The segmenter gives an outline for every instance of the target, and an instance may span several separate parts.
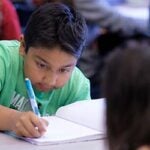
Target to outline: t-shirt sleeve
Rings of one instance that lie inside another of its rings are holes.
[[[89,100],[91,99],[90,92],[90,83],[89,79],[86,78],[81,71],[77,68],[76,68],[73,74],[73,75],[70,80],[70,85],[68,86],[70,86],[68,90],[69,94],[67,95],[69,95],[65,104],[66,105],[72,103],[76,101],[85,100]]]
[[[5,77],[5,64],[3,59],[1,55],[0,53],[0,71],[1,69],[0,74],[0,94],[3,86],[3,85]],[[1,47],[0,50],[1,52]]]

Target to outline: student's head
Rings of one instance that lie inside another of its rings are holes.
[[[124,48],[124,49],[117,50],[114,52],[107,58],[106,65],[103,72],[103,86],[102,86],[104,97],[106,97],[106,120],[108,141],[110,150],[141,150],[149,148],[145,146],[150,146],[150,47],[146,45],[142,45],[138,44],[137,46]]]
[[[53,3],[43,5],[36,10],[31,16],[26,27],[24,34],[24,38],[22,38],[20,49],[20,53],[24,58],[24,68],[25,76],[29,77],[35,87],[39,90],[46,91],[61,87],[68,81],[75,66],[77,61],[81,54],[85,43],[87,31],[87,27],[84,19],[79,13],[72,9],[62,4]]]

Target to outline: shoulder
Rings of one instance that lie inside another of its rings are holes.
[[[84,82],[84,83],[88,83],[89,81],[89,79],[83,74],[79,68],[75,67],[75,68],[70,79],[70,82],[80,83],[80,84]]]
[[[19,41],[15,40],[1,40],[0,42],[0,46],[4,48],[11,47],[19,47],[20,43]]]
[[[1,57],[0,59],[4,61],[7,61],[7,63],[12,61],[13,60],[17,60],[19,57],[19,47],[20,43],[17,41],[13,40],[7,41],[8,40],[4,40],[0,41],[0,57]]]
[[[17,76],[19,65],[19,49],[18,51],[19,42],[15,41],[0,41],[0,67],[2,71],[0,73],[0,78],[1,86],[3,82],[4,84],[7,78],[7,82],[12,81],[10,80],[14,80],[14,77],[18,77]]]
[[[85,98],[89,99],[90,95],[89,97],[90,93],[90,82],[88,78],[76,67],[75,68],[69,81],[68,80],[68,84],[65,86],[69,87],[67,88],[69,92],[73,94],[76,98],[77,96],[77,99],[87,99]]]
[[[20,42],[16,40],[1,40],[0,43],[0,49],[7,51],[7,50],[18,49],[20,44]]]

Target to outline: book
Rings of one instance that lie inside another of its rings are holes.
[[[103,99],[98,99],[96,100],[91,100],[79,101],[59,108],[54,116],[44,117],[48,120],[49,124],[47,131],[42,137],[38,138],[21,138],[24,140],[33,144],[39,145],[58,144],[64,143],[79,142],[94,140],[102,139],[105,138],[105,100]]]

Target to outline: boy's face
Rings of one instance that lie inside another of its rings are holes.
[[[33,85],[37,90],[46,92],[57,88],[63,87],[69,79],[75,66],[77,62],[77,59],[73,56],[63,51],[58,47],[53,48],[49,50],[49,49],[44,48],[40,48],[30,47],[28,52],[26,53],[22,45],[20,48],[20,53],[24,58],[24,71],[25,77],[28,77],[31,81]]]

